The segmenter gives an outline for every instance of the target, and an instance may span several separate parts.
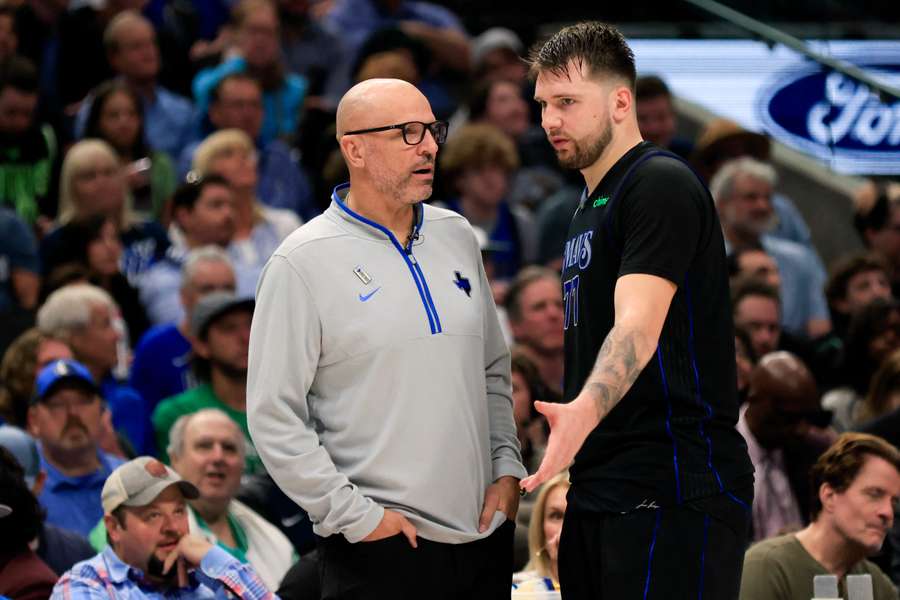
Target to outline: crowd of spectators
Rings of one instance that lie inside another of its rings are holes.
[[[27,571],[48,594],[57,576],[109,544],[100,497],[105,480],[117,466],[137,456],[156,456],[200,491],[189,503],[189,528],[255,569],[266,586],[290,598],[317,597],[314,540],[308,517],[275,487],[255,451],[246,418],[247,349],[257,280],[269,256],[291,231],[320,214],[347,173],[334,140],[336,102],[354,82],[377,77],[404,78],[425,92],[437,117],[451,122],[449,138],[439,153],[434,203],[463,214],[475,229],[511,353],[515,423],[529,472],[539,465],[549,430],[532,401],[561,401],[563,370],[563,297],[558,275],[568,221],[582,194],[581,178],[560,168],[540,126],[522,57],[527,45],[511,30],[466,31],[457,15],[440,5],[404,0],[249,0],[182,3],[139,0],[79,1],[15,0],[0,4],[0,438],[0,506],[15,507],[21,540],[32,554],[0,554],[0,596],[8,578]],[[844,431],[869,431],[900,444],[900,184],[868,183],[854,199],[856,229],[867,250],[824,265],[801,213],[780,188],[768,138],[717,119],[695,140],[679,138],[672,96],[661,78],[645,73],[637,82],[637,116],[644,137],[688,161],[708,185],[723,228],[731,278],[740,412],[738,425],[756,468],[753,540],[762,540],[810,525],[810,469]],[[522,505],[517,536],[517,582],[532,576],[557,580],[556,549],[569,479],[562,473]],[[895,583],[900,582],[900,529],[890,536],[877,561]]]

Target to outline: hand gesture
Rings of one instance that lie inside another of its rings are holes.
[[[178,583],[179,587],[183,587],[187,585],[187,568],[198,566],[208,551],[212,548],[212,544],[208,541],[196,535],[187,534],[181,537],[177,546],[166,558],[163,565],[163,573],[166,574],[171,570],[172,566],[177,564],[178,574]]]
[[[389,509],[385,509],[382,519],[377,527],[367,536],[361,541],[366,542],[372,542],[387,538],[401,533],[406,537],[413,548],[417,548],[417,543],[416,539],[417,533],[415,526],[405,517],[401,514],[395,511]]]
[[[546,417],[550,428],[550,432],[546,452],[538,471],[520,482],[520,487],[527,492],[531,492],[545,481],[568,467],[573,461],[576,454],[583,444],[589,433],[595,428],[599,421],[596,408],[589,397],[580,395],[568,404],[547,403],[539,401],[535,402],[535,408]]]
[[[518,481],[514,476],[503,476],[487,488],[479,523],[479,532],[483,532],[489,527],[495,512],[500,511],[504,513],[509,520],[515,520],[519,504]]]

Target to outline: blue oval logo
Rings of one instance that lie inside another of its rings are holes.
[[[781,74],[768,88],[764,89],[757,105],[764,128],[774,138],[798,149],[830,162],[837,170],[856,173],[900,173],[900,99],[884,103],[865,86],[839,73],[808,68]],[[886,64],[869,64],[862,67],[881,80],[894,85],[900,78],[900,65]]]

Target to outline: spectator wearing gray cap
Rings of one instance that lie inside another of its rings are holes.
[[[217,409],[202,409],[194,413],[180,417],[172,428],[168,450],[175,472],[198,489],[200,496],[189,500],[188,530],[217,545],[242,562],[249,563],[269,589],[276,589],[288,570],[296,559],[291,543],[276,527],[246,505],[236,499],[244,467],[244,439],[239,427],[223,412]],[[91,544],[98,552],[108,547],[105,521],[100,521],[90,535]]]
[[[102,492],[104,518],[110,546],[92,558],[77,564],[62,576],[54,588],[51,599],[86,600],[90,598],[178,598],[182,600],[235,597],[245,600],[261,600],[274,598],[252,568],[202,538],[189,534],[187,501],[199,497],[198,489],[157,460],[149,457],[140,457],[118,467],[107,479]]]
[[[226,292],[216,292],[203,297],[195,306],[191,317],[190,330],[193,352],[192,367],[201,385],[160,402],[152,415],[158,448],[168,463],[168,456],[162,453],[169,447],[169,433],[178,417],[206,408],[219,408],[236,422],[243,433],[246,442],[245,473],[252,475],[263,474],[265,470],[252,443],[247,425],[246,408],[246,381],[250,326],[254,307],[254,300]]]
[[[88,542],[81,536],[73,532],[42,521],[37,538],[30,543],[37,555],[59,576],[76,563],[93,555],[94,551]],[[39,496],[46,480],[46,473],[40,469],[40,458],[36,441],[24,431],[16,427],[8,425],[0,425],[0,447],[6,448],[14,457],[22,468],[25,483],[35,497]]]
[[[145,334],[136,347],[129,382],[143,397],[149,417],[161,400],[179,394],[196,385],[196,380],[190,370],[191,344],[189,337],[191,318],[194,306],[203,296],[216,291],[236,291],[236,277],[233,263],[224,249],[214,245],[206,245],[190,251],[184,259],[178,278],[178,301],[183,308],[180,321],[154,326]]]
[[[48,522],[86,536],[102,514],[100,503],[100,491],[109,473],[124,461],[99,449],[97,442],[100,433],[104,404],[95,381],[85,366],[73,360],[57,360],[47,365],[38,374],[35,395],[28,413],[29,431],[38,441],[41,469],[47,473],[46,483],[38,498],[46,510]]]

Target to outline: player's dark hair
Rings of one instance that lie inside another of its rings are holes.
[[[621,32],[613,26],[595,21],[588,21],[565,27],[542,44],[535,45],[529,53],[530,75],[535,78],[540,72],[549,72],[556,75],[569,76],[568,67],[573,61],[579,69],[586,69],[587,75],[592,77],[613,75],[624,79],[633,90],[636,78],[634,55]]]

